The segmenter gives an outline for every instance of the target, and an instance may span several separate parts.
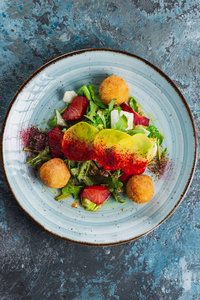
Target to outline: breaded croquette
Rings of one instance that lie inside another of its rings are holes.
[[[154,186],[151,177],[150,177],[147,175],[133,175],[129,180],[126,186],[126,192],[130,200],[131,200],[137,203],[142,204],[148,202],[152,199],[154,192]]]
[[[58,158],[54,158],[44,163],[40,169],[40,176],[42,180],[45,184],[46,185],[51,188],[61,188],[65,186],[68,182],[70,178],[71,175],[69,170],[65,163],[64,163],[62,159]]]
[[[111,100],[116,99],[116,103],[120,104],[127,101],[129,97],[129,87],[128,85],[121,77],[113,75],[113,76],[108,77],[104,80],[100,86],[100,90],[99,90],[101,98],[104,104],[108,105],[111,101]]]

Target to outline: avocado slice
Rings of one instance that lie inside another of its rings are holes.
[[[116,148],[117,152],[124,153],[124,155],[127,151],[130,153],[135,153],[142,157],[147,158],[148,158],[149,152],[153,146],[153,144],[151,140],[145,135],[141,133],[138,133],[132,136],[129,136],[125,139],[122,140],[117,143]]]
[[[152,159],[153,153],[153,143],[146,135],[139,133],[132,136],[120,131],[112,129],[106,129],[100,131],[96,136],[94,141],[94,145],[97,156],[97,161],[107,170],[113,170],[122,169],[126,173],[130,175],[143,173],[148,163]]]
[[[115,153],[116,145],[121,141],[128,138],[130,136],[129,135],[123,132],[117,130],[111,129],[104,129],[99,132],[96,136],[94,141],[94,145],[97,156],[97,161],[107,170],[115,170],[119,169],[118,162]]]
[[[141,174],[143,173],[148,163],[152,158],[154,150],[153,146],[153,142],[145,135],[141,133],[139,133],[132,136],[130,136],[126,139],[121,140],[123,141],[119,141],[115,148],[115,154],[117,158],[119,168],[123,170],[127,175]]]
[[[69,159],[73,161],[86,161],[96,159],[96,155],[94,147],[94,141],[95,137],[99,131],[96,128],[85,122],[79,122],[67,130],[64,135],[62,145],[62,149],[65,156]]]

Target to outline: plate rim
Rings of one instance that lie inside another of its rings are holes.
[[[29,76],[20,87],[15,94],[10,103],[8,107],[3,121],[1,134],[0,145],[0,156],[3,172],[8,186],[13,196],[18,204],[28,217],[48,232],[58,237],[70,242],[81,245],[90,246],[110,246],[123,244],[131,241],[136,240],[149,233],[158,227],[168,219],[174,212],[183,200],[191,184],[195,171],[197,162],[198,154],[198,141],[197,132],[193,115],[185,98],[179,89],[173,81],[162,71],[157,67],[150,62],[132,53],[121,50],[116,50],[105,48],[87,48],[66,53],[51,60],[46,63],[40,67]],[[185,186],[184,190],[176,204],[169,214],[155,226],[146,232],[140,235],[127,240],[109,243],[103,243],[95,244],[97,243],[88,242],[76,241],[66,237],[60,235],[53,232],[40,223],[28,212],[22,207],[10,185],[9,180],[7,176],[4,164],[3,146],[4,138],[4,133],[8,116],[11,110],[14,103],[21,92],[32,79],[43,70],[49,66],[61,60],[75,55],[84,53],[89,52],[98,52],[96,51],[111,52],[116,53],[128,56],[139,60],[143,62],[152,68],[168,81],[168,82],[175,90],[179,95],[187,111],[190,118],[193,129],[193,134],[195,142],[195,146],[194,159],[192,169],[188,180]]]

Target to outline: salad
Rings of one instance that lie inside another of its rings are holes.
[[[47,123],[50,128],[49,132],[44,132],[35,127],[29,128],[28,142],[23,150],[31,153],[31,157],[27,163],[39,170],[41,179],[48,187],[60,189],[59,194],[55,197],[57,201],[72,195],[76,202],[73,207],[79,204],[88,211],[96,211],[112,196],[119,204],[124,202],[124,192],[128,195],[129,199],[137,203],[147,203],[153,198],[154,188],[151,177],[143,174],[146,168],[157,163],[161,164],[168,149],[161,149],[164,137],[145,114],[135,98],[129,95],[129,86],[121,77],[113,75],[106,78],[101,84],[99,90],[96,85],[84,85],[77,91],[66,91],[63,98],[65,105],[61,111],[55,110],[55,117]]]

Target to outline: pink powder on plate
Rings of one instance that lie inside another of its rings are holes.
[[[22,129],[20,132],[20,138],[22,142],[22,146],[25,147],[27,145],[29,138],[29,134],[31,130],[32,127],[33,129],[33,126],[30,127],[26,129]]]

